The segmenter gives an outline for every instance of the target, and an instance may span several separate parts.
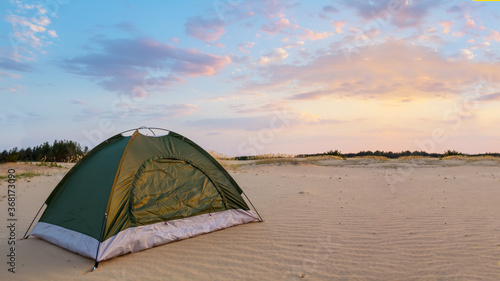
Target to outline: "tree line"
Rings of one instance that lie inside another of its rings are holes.
[[[0,154],[0,163],[8,162],[27,161],[70,162],[75,163],[85,155],[88,151],[88,147],[82,148],[77,142],[65,140],[55,140],[52,145],[46,142],[38,146],[19,149],[16,147],[8,151],[4,149]],[[443,153],[430,153],[423,151],[409,151],[409,150],[398,152],[375,150],[377,151],[362,151],[355,153],[342,153],[337,150],[331,150],[326,152],[313,154],[300,154],[293,156],[282,154],[275,154],[251,156],[239,156],[226,159],[243,160],[252,160],[266,158],[281,158],[290,157],[303,158],[317,156],[338,156],[343,158],[347,158],[369,156],[379,156],[393,159],[401,157],[415,156],[439,158],[456,155],[477,156],[491,156],[500,157],[500,153],[466,154],[453,150],[448,150]]]
[[[449,156],[461,155],[466,156],[489,156],[500,157],[500,153],[493,153],[471,154],[467,154],[454,150],[448,150],[443,153],[430,153],[423,151],[412,151],[414,152],[408,150],[399,152],[385,151],[375,150],[377,151],[362,151],[355,153],[342,153],[337,150],[332,150],[323,153],[313,154],[302,154],[296,155],[296,157],[305,158],[303,157],[321,156],[325,156],[329,155],[342,157],[347,158],[369,156],[379,156],[393,159],[401,157],[415,156],[437,158],[441,158]]]
[[[46,142],[40,145],[34,147],[22,148],[20,150],[16,147],[8,151],[7,150],[3,150],[0,155],[0,163],[7,162],[27,161],[70,162],[76,162],[84,156],[88,151],[88,147],[83,148],[77,142],[65,140],[55,140],[53,144]]]
[[[423,151],[410,151],[408,150],[399,152],[385,151],[375,150],[377,151],[362,151],[355,153],[342,153],[338,150],[332,150],[325,152],[321,153],[309,154],[300,154],[293,156],[296,158],[304,158],[318,156],[336,156],[344,158],[344,159],[349,158],[357,157],[376,156],[384,157],[394,159],[401,157],[418,156],[422,157],[441,158],[449,156],[459,155],[470,156],[489,156],[500,157],[500,153],[493,153],[471,154],[465,154],[455,150],[448,150],[443,153],[430,153]],[[240,156],[232,158],[235,160],[252,160],[261,159],[262,157],[258,156]],[[278,156],[270,158],[285,158]]]

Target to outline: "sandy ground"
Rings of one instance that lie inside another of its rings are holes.
[[[494,160],[474,161],[450,160],[410,160],[386,161],[359,159],[355,160],[324,160],[296,163],[274,163],[263,165],[245,165],[252,162],[231,162],[231,172],[266,221],[262,223],[251,223],[177,242],[102,262],[96,272],[90,272],[93,261],[36,238],[20,240],[38,209],[69,168],[43,168],[25,164],[1,165],[0,175],[5,175],[8,168],[16,168],[16,174],[42,169],[45,175],[20,179],[16,183],[16,274],[8,272],[7,257],[9,253],[7,212],[7,183],[3,178],[0,188],[0,280],[500,280],[500,163]]]

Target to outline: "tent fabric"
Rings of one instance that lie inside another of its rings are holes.
[[[220,164],[203,149],[190,140],[172,131],[166,136],[152,137],[143,135],[137,130],[130,136],[116,135],[100,144],[91,151],[72,168],[55,188],[46,201],[47,207],[32,232],[33,235],[85,256],[93,258],[98,257],[96,261],[108,259],[121,254],[144,249],[177,240],[243,223],[258,220],[241,196],[242,190],[234,180]]]
[[[88,257],[94,259],[96,255],[99,244],[98,240],[92,237],[76,231],[72,230],[56,225],[48,223],[42,222],[38,222],[35,226],[31,233],[31,235],[35,236],[42,239],[66,249],[74,252],[83,256]]]
[[[101,244],[97,261],[105,260],[120,255],[136,252],[156,246],[175,241],[193,237],[199,235],[254,221],[258,218],[250,211],[232,209],[225,211],[200,215],[177,220],[169,221],[165,224],[164,222],[142,226],[129,228],[108,239]]]
[[[175,241],[193,237],[233,226],[250,222],[258,219],[251,211],[239,210],[232,210],[205,214],[176,220],[129,228],[108,239],[99,245],[99,241],[90,236],[55,225],[42,222],[37,223],[31,234],[32,235],[89,258],[99,261],[105,260],[124,254],[136,252]]]
[[[66,175],[56,187],[45,202],[50,207],[46,209],[40,221],[62,226],[68,229],[83,233],[99,240],[102,226],[102,219],[104,215],[115,175],[123,152],[129,140],[119,134],[96,147],[77,163]],[[97,217],[101,219],[94,219]]]
[[[133,187],[130,193],[130,201],[131,223],[133,226],[140,225],[145,225],[166,220],[186,217],[198,214],[201,212],[213,212],[226,209],[220,194],[212,182],[203,172],[186,162],[181,160],[167,159],[158,159],[144,163],[135,176],[132,185]],[[176,181],[180,178],[186,178],[183,186],[176,185]],[[168,188],[172,186],[177,186],[174,189]]]

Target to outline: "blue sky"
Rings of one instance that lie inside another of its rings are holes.
[[[421,150],[436,152],[453,149],[469,153],[500,151],[500,113],[500,35],[498,25],[500,18],[500,4],[494,2],[409,0],[353,1],[255,1],[233,0],[199,1],[99,1],[47,0],[43,1],[2,1],[0,12],[0,120],[3,132],[1,141],[2,149],[32,146],[56,139],[71,139],[90,147],[119,132],[142,125],[166,128],[187,136],[205,148],[229,155],[272,153],[313,153],[336,149],[346,152],[365,150]]]

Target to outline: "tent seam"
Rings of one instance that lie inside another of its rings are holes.
[[[138,133],[137,129],[132,135],[123,152],[121,157],[120,162],[115,173],[115,177],[108,196],[108,202],[105,210],[105,214],[109,214],[110,203],[115,189],[119,174],[119,172],[123,163],[126,153],[131,144],[134,139],[134,136]],[[105,232],[107,221],[105,226],[104,224],[104,228],[100,231]],[[106,236],[104,233],[100,239],[104,240],[102,239]],[[103,241],[99,241],[100,244]]]

